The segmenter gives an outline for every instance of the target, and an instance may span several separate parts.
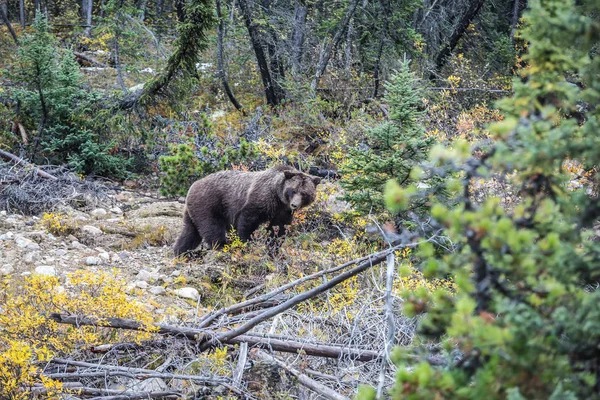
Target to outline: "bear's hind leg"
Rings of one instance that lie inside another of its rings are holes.
[[[188,251],[193,250],[202,242],[202,238],[187,211],[186,211],[184,215],[184,224],[182,232],[178,238],[174,246],[174,250],[175,256],[179,256]]]
[[[213,218],[214,219],[206,220],[203,224],[203,228],[202,235],[204,239],[209,246],[214,249],[219,249],[223,247],[226,241],[226,233],[225,222],[219,219]]]

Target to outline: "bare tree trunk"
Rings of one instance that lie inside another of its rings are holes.
[[[216,8],[218,21],[217,32],[217,73],[222,82],[225,91],[228,97],[236,109],[243,112],[243,108],[242,106],[234,95],[229,85],[226,72],[225,71],[223,50],[223,44],[225,31],[221,7],[221,0],[216,0]]]
[[[298,74],[302,69],[302,57],[304,48],[304,44],[306,27],[306,21],[308,12],[308,8],[302,0],[295,5],[292,39],[292,74]]]
[[[259,35],[258,29],[255,23],[253,22],[250,9],[247,0],[237,0],[247,29],[249,34],[252,46],[254,50],[264,86],[267,103],[271,106],[276,106],[281,102],[277,95],[267,60]]]
[[[349,76],[350,74],[352,59],[352,47],[353,39],[352,41],[353,33],[353,19],[351,19],[347,30],[345,48],[345,65],[344,67],[346,76]]]
[[[184,7],[185,3],[184,0],[175,0],[176,11],[177,17],[179,22],[184,22],[185,18],[185,12]]]
[[[140,21],[142,21],[145,19],[145,15],[147,4],[147,0],[139,0],[137,4],[137,8],[141,11],[139,17]]]
[[[0,16],[7,27],[15,43],[18,44],[18,39],[16,33],[13,28],[8,18],[7,11],[7,5],[6,0],[2,0],[0,4]]]
[[[37,17],[37,13],[40,9],[40,0],[34,0],[34,19],[36,15]]]
[[[511,44],[515,45],[514,44],[514,39],[517,23],[518,25],[519,15],[519,0],[514,0],[513,11],[511,28],[510,37]]]
[[[278,38],[276,32],[270,24],[267,24],[266,33],[269,37],[270,40],[266,40],[266,44],[269,57],[269,64],[275,91],[279,101],[283,100],[285,97],[285,90],[282,84],[285,78],[285,70],[279,54],[279,49]],[[262,9],[266,14],[266,19],[268,19],[271,6],[271,0],[262,0]]]
[[[82,0],[82,11],[85,18],[85,22],[86,26],[84,32],[85,36],[90,37],[91,35],[92,16],[93,6],[93,0]]]
[[[472,0],[464,15],[461,18],[456,28],[450,37],[446,45],[442,47],[435,60],[435,72],[430,75],[430,79],[435,79],[437,74],[443,67],[447,61],[448,58],[466,31],[471,22],[477,15],[483,5],[485,0]]]
[[[25,17],[25,1],[23,0],[19,0],[19,9],[20,23],[23,30],[25,27],[26,22]]]
[[[346,31],[358,4],[359,0],[351,0],[351,1],[342,19],[338,24],[337,30],[332,40],[322,49],[314,78],[311,84],[311,90],[315,92],[322,77],[327,67],[329,61],[334,49],[338,47]]]

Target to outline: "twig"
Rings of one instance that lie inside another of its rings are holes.
[[[256,356],[264,361],[276,364],[297,378],[299,383],[327,399],[334,400],[347,400],[349,399],[328,387],[314,380],[293,367],[276,358],[261,351],[257,351]]]

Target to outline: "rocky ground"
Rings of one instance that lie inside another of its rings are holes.
[[[128,290],[145,300],[145,304],[156,314],[166,313],[167,307],[174,306],[180,309],[197,312],[196,304],[200,294],[196,288],[184,285],[193,273],[193,262],[183,262],[174,258],[170,247],[181,229],[181,217],[184,205],[182,201],[166,201],[122,192],[111,197],[112,202],[86,212],[67,207],[61,207],[56,211],[45,216],[26,216],[0,211],[0,276],[24,277],[34,273],[57,276],[63,282],[69,273],[79,269],[95,270],[114,270],[117,276],[129,282]]]

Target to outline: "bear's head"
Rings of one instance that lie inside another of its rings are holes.
[[[288,204],[292,211],[305,207],[313,203],[316,197],[316,186],[320,183],[321,179],[298,171],[284,171],[285,179],[283,186],[283,199],[286,204]]]

